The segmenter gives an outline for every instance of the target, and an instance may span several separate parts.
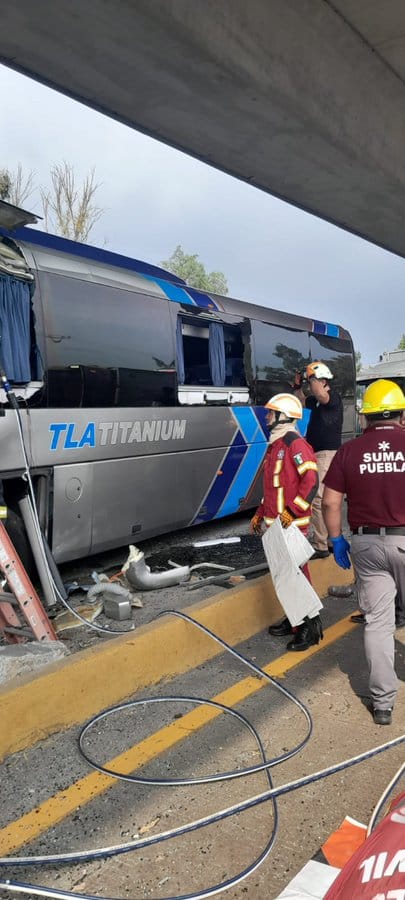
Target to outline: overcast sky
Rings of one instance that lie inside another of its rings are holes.
[[[94,166],[100,187],[96,202],[106,211],[91,233],[91,243],[157,264],[169,256],[179,243],[187,253],[198,253],[208,270],[222,270],[227,277],[230,296],[343,325],[351,332],[357,350],[361,351],[363,364],[374,364],[383,350],[395,349],[405,328],[405,261],[337,228],[141,134],[0,65],[0,95],[2,99],[2,122],[0,166],[13,169],[19,161],[26,170],[35,169],[37,183],[47,184],[52,163],[70,161],[81,178]],[[23,204],[29,210],[41,212],[38,192]]]

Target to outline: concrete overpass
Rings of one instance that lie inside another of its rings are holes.
[[[1,61],[115,118],[281,198],[337,224],[399,254],[405,255],[404,211],[405,207],[405,3],[401,0],[85,0],[20,0],[13,4],[0,0],[0,57]],[[41,141],[40,118],[36,135],[27,135],[27,140]]]

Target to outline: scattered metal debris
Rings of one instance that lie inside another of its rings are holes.
[[[130,600],[123,597],[115,596],[117,597],[104,597],[104,614],[109,618],[120,621],[132,618],[132,608]]]
[[[190,570],[189,566],[178,566],[162,572],[152,573],[150,568],[145,561],[144,553],[134,546],[130,545],[128,558],[122,570],[130,584],[138,590],[153,590],[159,588],[167,587],[185,582],[190,579]]]
[[[104,603],[109,600],[125,600],[131,607],[132,595],[133,597],[131,590],[116,582],[111,582],[107,579],[101,581],[90,588],[87,594],[87,599],[91,604],[97,600],[104,602]]]
[[[343,597],[347,598],[351,597],[356,600],[356,594],[355,583],[347,585],[333,585],[328,587],[328,593],[330,596]]]
[[[209,584],[223,584],[228,581],[231,576],[227,573],[227,574],[210,576],[204,579],[202,579],[190,584],[187,589],[188,591],[192,591]],[[232,577],[241,576],[246,576],[258,574],[261,572],[268,571],[268,566],[266,561],[257,565],[244,568],[232,571]]]
[[[226,544],[239,543],[241,542],[241,536],[235,536],[233,537],[228,537],[220,539],[215,539],[195,542],[191,545],[196,548],[217,546]]]

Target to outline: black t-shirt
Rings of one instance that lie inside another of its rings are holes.
[[[337,391],[331,388],[328,403],[324,404],[319,403],[314,396],[307,397],[305,405],[307,409],[311,410],[311,414],[306,436],[307,441],[311,444],[315,452],[326,450],[336,450],[341,446],[342,440],[343,408],[342,400]]]

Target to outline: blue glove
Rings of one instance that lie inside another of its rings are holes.
[[[351,569],[351,564],[350,559],[348,553],[350,549],[350,545],[343,535],[338,536],[340,537],[334,538],[329,538],[333,546],[334,559],[339,566],[344,569]]]

